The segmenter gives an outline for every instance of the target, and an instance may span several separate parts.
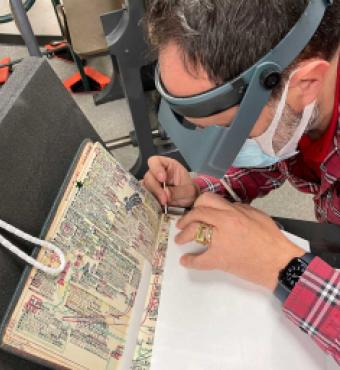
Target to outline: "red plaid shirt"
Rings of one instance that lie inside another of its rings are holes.
[[[287,180],[299,191],[313,194],[314,198],[316,218],[322,223],[340,224],[340,107],[339,103],[340,89],[340,61],[338,67],[338,78],[333,117],[326,134],[323,138],[314,143],[306,137],[300,141],[300,153],[294,157],[267,168],[259,169],[241,169],[233,168],[229,169],[224,177],[225,181],[243,202],[249,203],[256,198],[265,196],[271,191],[279,187]],[[314,339],[323,350],[333,356],[340,366],[340,274],[320,259],[315,258],[299,281],[286,301],[283,309],[288,318]],[[194,179],[203,191],[212,191],[230,199],[230,195],[219,179],[203,176]]]

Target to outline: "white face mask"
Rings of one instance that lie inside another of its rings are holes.
[[[313,114],[316,103],[315,101],[305,107],[302,117],[298,126],[293,135],[286,145],[276,153],[273,148],[273,139],[283,115],[287,100],[289,85],[292,78],[297,71],[296,69],[291,75],[285,86],[284,90],[273,119],[271,123],[265,132],[256,138],[247,139],[245,143],[233,164],[234,167],[247,168],[266,167],[291,157],[297,154],[298,143],[306,130]]]

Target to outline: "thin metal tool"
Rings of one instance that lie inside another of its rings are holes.
[[[37,40],[33,32],[32,27],[25,9],[24,5],[21,0],[10,0],[10,6],[13,17],[17,26],[26,45],[30,56],[33,56],[41,58],[42,56]]]
[[[118,149],[124,147],[131,145],[136,146],[138,146],[137,138],[133,136],[133,132],[128,135],[120,137],[116,139],[110,140],[105,142],[107,149],[112,150]],[[160,131],[156,129],[151,132],[152,136],[153,139],[162,138]]]
[[[167,202],[164,206],[164,211],[166,216],[168,213],[168,205]],[[166,184],[167,183],[163,182],[163,186],[164,192],[166,189]]]

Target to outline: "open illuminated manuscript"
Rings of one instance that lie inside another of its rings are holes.
[[[42,272],[32,269],[26,278],[3,328],[2,345],[13,352],[48,364],[53,367],[76,369],[119,369],[125,351],[131,317],[135,314],[139,323],[132,335],[135,339],[131,367],[138,369],[148,369],[151,354],[160,290],[160,282],[167,241],[169,218],[162,214],[159,203],[99,144],[87,143],[75,162],[63,192],[58,200],[45,238],[56,244],[65,253],[67,264],[63,273],[56,277],[48,276]],[[136,297],[146,263],[152,266],[142,311],[133,313]],[[38,256],[39,261],[52,266],[59,263],[51,252],[41,251]]]

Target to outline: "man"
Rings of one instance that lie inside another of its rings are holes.
[[[249,137],[222,179],[202,175],[193,181],[183,165],[169,158],[154,157],[149,160],[149,170],[142,182],[157,197],[160,203],[194,208],[177,223],[181,231],[177,237],[179,245],[199,238],[199,233],[209,247],[204,254],[183,256],[181,262],[186,268],[203,269],[220,269],[276,291],[284,304],[284,311],[291,320],[313,338],[322,349],[333,356],[340,364],[340,310],[339,306],[340,274],[319,258],[304,254],[304,251],[285,238],[276,225],[269,217],[248,205],[256,197],[264,196],[287,180],[300,191],[314,194],[316,216],[319,221],[340,224],[340,131],[339,124],[340,66],[340,0],[335,0],[327,9],[313,36],[283,72],[281,83],[273,89],[269,100],[255,119]],[[149,38],[158,54],[161,85],[160,90],[164,98],[170,95],[169,104],[177,98],[196,97],[216,89],[229,81],[235,80],[275,47],[286,37],[310,5],[316,5],[319,1],[295,0],[245,0],[241,1],[225,0],[152,0],[149,5],[146,22]],[[207,130],[214,126],[233,127],[242,108],[242,102],[205,116],[183,114],[183,123],[192,124]],[[291,268],[301,270],[297,280],[292,281],[286,296],[279,293]],[[199,156],[203,148],[196,146],[189,149]],[[164,190],[162,183],[168,184]]]

